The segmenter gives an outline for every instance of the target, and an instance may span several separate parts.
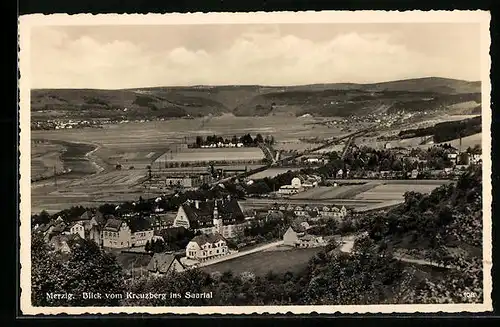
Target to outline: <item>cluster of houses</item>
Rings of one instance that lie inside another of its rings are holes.
[[[244,147],[244,144],[241,142],[234,143],[232,142],[225,143],[223,142],[216,142],[218,143],[204,144],[199,147],[204,148],[239,148]]]
[[[65,252],[69,251],[69,243],[75,239],[85,239],[92,240],[103,248],[125,249],[144,246],[149,241],[153,240],[158,232],[164,229],[181,227],[202,233],[193,238],[189,243],[186,249],[186,256],[190,259],[203,261],[228,254],[227,239],[235,238],[245,227],[253,217],[245,215],[240,205],[236,199],[227,196],[227,198],[208,200],[188,200],[179,207],[173,223],[160,214],[154,214],[146,217],[136,214],[124,215],[119,218],[112,216],[104,216],[98,211],[86,211],[81,215],[69,220],[64,220],[60,217],[46,224],[35,226],[34,231],[42,234],[45,240],[57,249]]]
[[[99,212],[86,211],[80,216],[75,217],[68,222],[59,217],[51,222],[35,227],[35,232],[42,233],[44,238],[47,242],[52,243],[52,238],[57,237],[55,242],[61,242],[75,235],[82,239],[92,240],[100,246],[108,248],[126,248],[144,246],[147,242],[153,238],[155,229],[166,228],[169,224],[158,216],[146,217],[148,218],[138,216],[117,218],[112,216],[106,217]],[[57,247],[58,243],[52,244]]]
[[[102,127],[103,121],[75,120],[49,120],[45,121],[36,121],[31,123],[31,130],[45,130],[72,129],[90,127]]]
[[[268,214],[282,213],[289,212],[293,212],[296,217],[305,218],[313,221],[321,219],[330,219],[341,220],[348,215],[348,210],[343,206],[340,207],[333,205],[316,206],[308,205],[305,206],[280,204],[280,205],[275,204],[270,208],[268,210]]]
[[[281,186],[277,193],[282,196],[288,196],[300,193],[309,189],[316,187],[321,183],[322,179],[320,176],[312,175],[310,176],[302,176],[296,177],[292,179],[290,184]]]
[[[186,259],[196,262],[203,262],[225,256],[229,254],[228,240],[239,235],[255,216],[245,213],[237,200],[228,196],[223,198],[207,200],[188,200],[179,207],[173,223],[161,215],[153,215],[146,217],[132,214],[123,216],[119,218],[112,216],[104,216],[98,211],[86,211],[81,215],[70,220],[64,220],[60,217],[46,224],[35,226],[35,232],[42,233],[45,240],[56,249],[65,252],[70,252],[70,243],[82,239],[93,240],[103,248],[124,249],[143,246],[149,241],[154,240],[159,231],[170,228],[186,228],[199,233],[186,245]],[[307,206],[303,207],[299,206],[275,205],[267,212],[282,214],[286,211],[291,211],[304,222],[296,227],[291,227],[284,236],[285,244],[297,247],[312,247],[324,245],[324,239],[304,233],[309,226],[305,219],[313,221],[320,218],[342,219],[347,213],[346,207],[326,206],[317,207]],[[152,255],[147,267],[148,272],[166,274],[171,271],[183,271],[184,267],[174,254],[165,252]]]
[[[460,152],[458,149],[451,147],[445,149],[444,154],[445,158],[451,163],[451,167],[440,169],[431,169],[428,165],[428,160],[411,154],[411,148],[396,147],[392,147],[390,143],[386,143],[384,148],[392,153],[396,159],[400,159],[403,163],[408,162],[412,164],[417,164],[417,168],[407,172],[405,171],[384,170],[376,171],[364,170],[352,171],[340,169],[333,175],[337,179],[353,178],[390,179],[404,179],[408,178],[413,179],[421,178],[423,176],[427,176],[433,178],[446,178],[458,173],[465,169],[472,164],[477,164],[481,162],[481,155],[465,152]],[[353,146],[352,151],[359,151],[358,146]]]

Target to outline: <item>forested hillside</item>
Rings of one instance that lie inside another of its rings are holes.
[[[231,113],[241,116],[260,116],[284,114],[298,116],[308,113],[317,116],[338,116],[361,115],[375,111],[402,111],[445,110],[449,107],[466,103],[468,108],[477,108],[481,101],[481,83],[439,78],[423,78],[417,79],[371,84],[349,84],[345,83],[274,87],[252,85],[234,86],[200,86],[178,87],[159,87],[117,90],[69,89],[36,89],[31,91],[31,108],[33,117],[66,117],[71,118],[94,117],[113,118],[117,117],[140,118],[152,118],[195,117]]]

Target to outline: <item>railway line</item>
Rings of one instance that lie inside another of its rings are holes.
[[[277,167],[284,163],[315,152],[329,147],[338,143],[344,140],[351,140],[358,136],[362,135],[369,132],[376,130],[377,126],[373,126],[360,130],[338,138],[335,138],[321,145],[311,149],[306,150],[288,157],[282,158],[278,160],[274,160],[264,166],[254,169],[248,171],[243,173],[221,179],[212,183],[212,185],[216,185],[227,182],[237,180],[235,179],[245,178],[252,175],[266,170],[272,167]]]

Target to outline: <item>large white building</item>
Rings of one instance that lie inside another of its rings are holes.
[[[303,191],[304,189],[301,182],[300,178],[296,177],[294,178],[293,178],[290,185],[285,185],[281,186],[278,192],[278,194],[285,195],[290,195],[297,194]]]
[[[140,218],[133,220],[131,220],[129,224],[124,221],[112,218],[107,221],[102,232],[103,247],[118,248],[126,248],[145,245],[148,241],[152,239],[154,235],[154,230],[147,222],[147,220]]]
[[[195,237],[189,242],[186,248],[186,257],[191,260],[204,261],[212,259],[223,256],[229,254],[229,250],[227,244],[227,242],[223,236],[219,234],[203,234]]]

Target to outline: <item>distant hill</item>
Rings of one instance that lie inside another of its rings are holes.
[[[369,84],[358,84],[346,83],[275,87],[253,85],[231,86],[160,87],[118,90],[70,89],[36,89],[31,91],[31,108],[33,117],[44,117],[63,116],[72,118],[81,117],[117,117],[122,116],[131,117],[175,117],[215,115],[230,113],[240,116],[260,116],[285,114],[299,116],[305,114],[320,116],[343,116],[399,110],[416,111],[431,109],[446,109],[451,106],[459,107],[463,103],[467,103],[468,111],[472,108],[480,111],[481,83],[432,77],[425,78]]]

